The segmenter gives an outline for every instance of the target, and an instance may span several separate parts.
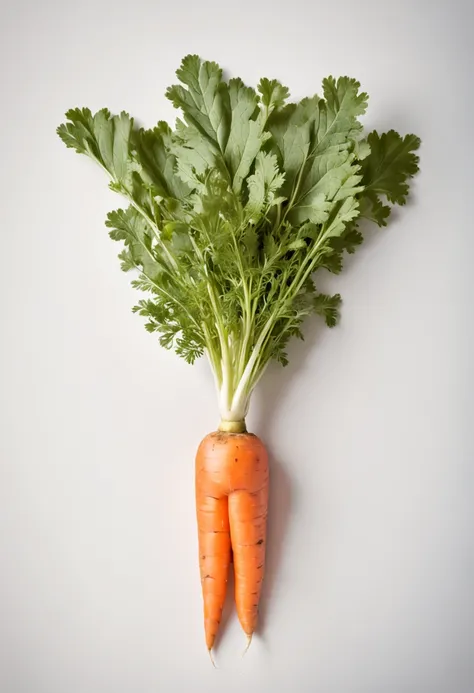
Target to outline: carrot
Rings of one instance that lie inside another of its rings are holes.
[[[137,273],[132,285],[144,294],[132,310],[147,319],[145,326],[165,349],[172,348],[190,364],[205,355],[214,375],[221,423],[218,431],[203,439],[196,456],[196,503],[206,642],[211,653],[222,614],[230,563],[233,555],[237,614],[249,641],[255,629],[264,569],[268,488],[268,462],[264,444],[245,429],[252,394],[272,360],[287,365],[289,338],[302,336],[302,320],[315,312],[332,328],[338,321],[341,296],[321,293],[313,279],[320,268],[339,274],[346,253],[351,253],[363,242],[359,217],[385,227],[393,204],[405,205],[411,179],[418,170],[419,137],[393,131],[363,135],[359,118],[366,110],[368,96],[354,77],[324,78],[321,94],[288,103],[289,89],[275,79],[262,78],[255,91],[237,78],[226,81],[218,64],[187,54],[176,73],[181,84],[169,86],[165,96],[183,113],[174,129],[161,119],[152,130],[139,129],[126,111],[113,116],[108,109],[72,108],[56,131],[67,147],[89,157],[107,173],[110,188],[124,197],[128,206],[108,213],[106,224],[111,238],[124,244],[119,255],[122,270]]]
[[[258,437],[249,433],[234,433],[218,431],[205,437],[199,446],[196,458],[196,505],[199,543],[199,560],[204,606],[204,617],[206,644],[209,652],[213,646],[220,622],[225,599],[228,574],[232,549],[235,575],[235,599],[238,619],[249,640],[256,629],[259,603],[264,573],[268,492],[268,457],[265,447]]]

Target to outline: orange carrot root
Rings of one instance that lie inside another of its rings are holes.
[[[196,457],[196,503],[199,545],[199,558],[204,607],[204,619],[206,642],[209,652],[213,646],[220,622],[225,598],[228,573],[232,550],[235,575],[235,598],[238,617],[244,631],[249,639],[248,647],[257,624],[257,615],[264,572],[267,510],[268,506],[268,457],[264,446],[257,436],[247,433],[216,432],[206,436],[200,445]]]

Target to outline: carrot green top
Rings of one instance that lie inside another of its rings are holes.
[[[119,256],[123,271],[135,270],[134,286],[146,294],[133,310],[146,317],[146,330],[159,333],[160,345],[171,348],[191,363],[206,352],[215,376],[222,420],[243,422],[252,392],[271,358],[286,364],[285,346],[291,336],[300,336],[301,322],[310,313],[320,314],[331,327],[337,322],[340,296],[320,293],[313,282],[314,274],[321,266],[337,274],[341,270],[344,252],[352,253],[362,240],[359,222],[363,218],[385,226],[393,204],[405,204],[409,178],[417,172],[419,139],[413,135],[402,137],[393,130],[380,135],[373,131],[364,138],[359,118],[365,112],[368,98],[354,78],[324,79],[321,96],[315,95],[296,103],[288,102],[289,91],[276,80],[261,79],[256,91],[237,77],[224,82],[219,65],[188,54],[176,73],[181,84],[170,87],[165,94],[183,114],[173,129],[162,120],[151,130],[137,129],[128,113],[112,116],[106,108],[94,114],[87,108],[69,110],[57,132],[66,145],[98,162],[110,179],[110,187],[127,199],[128,207],[109,213],[106,223],[112,239],[125,243]]]

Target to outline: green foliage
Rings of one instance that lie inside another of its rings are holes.
[[[113,117],[106,108],[94,114],[87,108],[70,110],[57,132],[66,145],[93,159],[108,173],[110,187],[127,199],[129,207],[109,213],[106,223],[112,239],[124,243],[120,258],[123,271],[135,271],[134,286],[148,295],[133,309],[147,319],[146,330],[159,333],[159,342],[191,362],[206,351],[220,387],[227,387],[229,403],[235,393],[249,395],[270,359],[286,363],[286,344],[292,336],[301,337],[301,324],[310,313],[322,316],[330,328],[337,322],[341,297],[320,294],[311,279],[319,268],[340,273],[345,253],[353,253],[363,240],[359,222],[362,217],[385,227],[393,204],[405,205],[410,178],[417,172],[419,139],[415,136],[372,132],[364,140],[359,119],[366,111],[368,98],[356,80],[346,77],[324,79],[321,94],[288,104],[289,90],[276,80],[262,78],[256,91],[237,78],[224,81],[219,65],[189,54],[176,73],[181,84],[171,86],[165,94],[183,114],[173,129],[161,120],[152,130],[137,129],[126,112]]]

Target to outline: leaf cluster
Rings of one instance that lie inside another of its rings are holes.
[[[359,118],[366,112],[368,97],[355,79],[344,77],[323,79],[322,93],[290,103],[288,89],[277,81],[263,78],[254,90],[235,77],[225,82],[219,65],[188,54],[177,71],[179,83],[168,88],[166,96],[181,113],[173,129],[162,120],[152,129],[137,128],[129,114],[112,115],[106,108],[94,114],[87,108],[69,110],[57,132],[66,145],[91,158],[107,172],[110,187],[127,199],[127,207],[110,213],[106,222],[111,238],[124,246],[119,256],[123,271],[135,271],[134,286],[146,294],[133,310],[146,318],[146,329],[158,333],[161,345],[172,348],[190,363],[206,351],[220,385],[230,364],[234,390],[245,377],[250,391],[271,358],[287,363],[286,345],[291,336],[301,337],[301,324],[309,313],[320,315],[330,327],[337,323],[341,298],[319,292],[313,278],[320,267],[336,273],[341,272],[345,253],[353,253],[363,240],[359,221],[364,218],[385,227],[393,205],[406,203],[410,178],[417,172],[419,139],[413,135],[402,136],[392,130],[380,135],[374,131],[364,137]]]

